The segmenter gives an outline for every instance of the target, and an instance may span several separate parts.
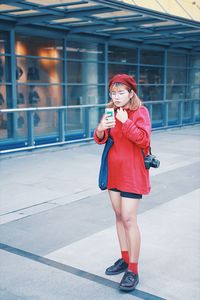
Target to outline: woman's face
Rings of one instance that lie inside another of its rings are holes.
[[[110,90],[110,96],[113,101],[115,106],[117,107],[128,108],[130,103],[130,100],[133,96],[133,90],[129,91],[125,85],[121,84],[119,85],[113,85]]]

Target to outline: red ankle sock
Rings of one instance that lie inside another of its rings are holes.
[[[121,254],[124,261],[128,264],[129,262],[129,256],[128,251],[121,251]]]
[[[138,263],[135,263],[129,262],[128,269],[131,270],[134,274],[138,274]]]

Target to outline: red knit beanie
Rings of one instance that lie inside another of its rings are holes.
[[[136,93],[137,93],[137,85],[135,79],[131,76],[127,74],[118,74],[111,78],[111,79],[109,83],[109,90],[111,86],[116,83],[121,83],[125,85],[131,89]]]

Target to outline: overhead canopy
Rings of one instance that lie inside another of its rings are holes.
[[[0,24],[11,24],[18,28],[29,28],[32,30],[35,28],[50,28],[60,30],[68,35],[80,34],[90,37],[97,37],[107,41],[121,41],[133,44],[136,46],[158,46],[163,48],[188,50],[200,52],[200,18],[198,19],[200,12],[200,6],[199,1],[192,1],[195,13],[182,8],[182,14],[177,12],[176,15],[172,14],[173,8],[163,4],[171,1],[114,0],[81,0],[10,0],[0,0]],[[188,2],[187,0],[181,1],[172,1],[177,3]],[[148,8],[143,5],[148,2]]]
[[[152,0],[148,1],[144,0],[122,0],[120,1],[149,9],[150,9],[163,13],[169,14],[170,15],[182,17],[188,19],[195,20],[199,22],[200,22],[200,0],[192,1],[194,0]]]

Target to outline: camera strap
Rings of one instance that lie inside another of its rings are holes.
[[[145,159],[145,156],[144,149],[141,149],[142,154],[144,159]],[[149,146],[149,154],[152,155],[151,148],[151,146]]]

